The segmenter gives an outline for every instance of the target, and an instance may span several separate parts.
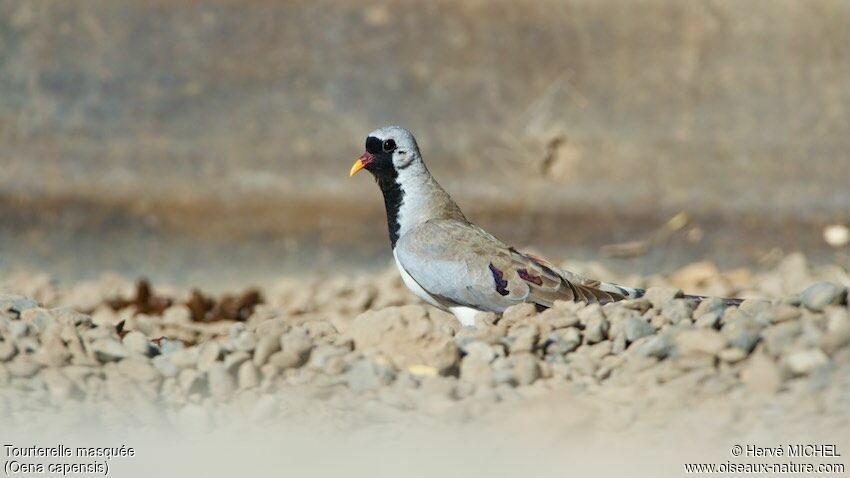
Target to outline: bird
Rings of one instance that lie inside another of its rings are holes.
[[[644,296],[644,289],[623,286],[590,278],[564,270],[542,257],[519,250],[506,244],[467,219],[457,204],[432,175],[424,162],[415,138],[411,132],[399,126],[385,126],[368,133],[365,143],[365,151],[354,163],[349,172],[349,178],[365,169],[374,177],[384,199],[390,243],[395,262],[403,282],[412,293],[427,303],[453,314],[463,326],[474,326],[478,312],[491,312],[500,315],[510,306],[522,303],[533,303],[538,310],[551,309],[556,301],[566,301],[604,304]],[[739,303],[740,299],[723,299],[727,305]],[[704,300],[704,296],[684,296],[696,300]]]

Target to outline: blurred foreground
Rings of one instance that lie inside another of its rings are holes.
[[[754,274],[743,269],[721,274],[711,263],[695,263],[667,277],[617,277],[597,264],[575,263],[566,266],[587,274],[650,288],[645,298],[600,307],[563,303],[541,314],[524,305],[512,308],[499,320],[481,313],[477,329],[461,329],[451,316],[420,304],[404,289],[394,269],[361,277],[283,278],[254,291],[225,298],[163,286],[148,288],[114,276],[66,287],[56,285],[48,276],[25,273],[3,277],[0,300],[0,401],[4,442],[22,446],[27,437],[42,444],[46,435],[74,443],[125,444],[139,448],[140,458],[112,461],[123,477],[138,474],[134,463],[152,463],[162,474],[177,475],[203,449],[222,450],[189,467],[217,477],[239,470],[315,471],[330,474],[354,465],[366,475],[393,475],[417,463],[416,476],[428,476],[445,467],[459,472],[525,470],[541,476],[560,476],[561,467],[642,476],[679,476],[686,462],[748,462],[728,455],[732,444],[836,443],[842,448],[850,445],[850,318],[847,269],[836,266],[810,266],[801,254],[787,256],[770,271]],[[691,292],[759,298],[728,309],[712,299],[698,305],[676,298],[678,286]],[[199,445],[161,447],[184,437]],[[339,450],[320,459],[317,450]],[[813,461],[843,463],[840,458]]]

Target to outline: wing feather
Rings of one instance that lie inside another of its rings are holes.
[[[603,290],[600,283],[559,269],[544,259],[520,252],[506,245],[479,227],[464,221],[439,219],[429,221],[405,233],[396,245],[396,255],[402,267],[422,288],[447,306],[460,305],[488,311],[501,312],[511,305],[527,302],[550,308],[556,300],[605,303],[623,299],[626,295]]]

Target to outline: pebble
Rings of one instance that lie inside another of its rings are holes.
[[[630,317],[625,320],[623,324],[623,332],[627,342],[633,342],[640,338],[654,334],[656,331],[654,327],[645,320],[640,318]]]
[[[4,362],[10,360],[14,357],[17,352],[17,349],[14,343],[10,341],[0,341],[0,362]]]
[[[180,370],[174,363],[170,361],[163,355],[159,355],[152,358],[151,363],[163,377],[169,378],[170,377],[176,377]]]
[[[6,311],[11,312],[17,316],[29,309],[38,308],[38,302],[32,299],[20,295],[12,294],[6,294],[0,293],[0,311]]]
[[[118,362],[117,367],[120,372],[129,378],[136,381],[153,381],[161,378],[159,371],[146,360],[141,358],[128,358]]]
[[[779,368],[771,358],[763,353],[754,353],[742,369],[740,376],[743,383],[754,392],[771,394],[776,392],[780,389],[782,382],[782,376]]]
[[[218,362],[212,365],[207,372],[207,378],[209,390],[212,396],[222,398],[230,396],[236,389],[236,381],[233,375],[227,369],[223,363]]]
[[[481,341],[472,341],[461,348],[469,358],[487,363],[491,363],[496,357],[496,353],[490,345]]]
[[[653,357],[661,359],[665,358],[671,354],[674,347],[674,342],[669,333],[661,333],[653,336],[646,337],[644,342],[635,345],[634,349],[634,353],[640,356],[649,357]]]
[[[785,358],[785,364],[791,372],[797,375],[803,375],[808,374],[816,368],[824,365],[828,363],[829,359],[824,352],[819,349],[810,349],[797,351],[790,354]]]
[[[491,367],[489,363],[472,358],[466,357],[461,361],[460,370],[460,379],[466,381],[482,385],[493,385],[495,382],[493,369]]]
[[[547,355],[562,356],[567,354],[573,351],[580,346],[582,339],[581,334],[577,328],[569,327],[570,328],[560,329],[547,334],[544,341],[545,352]]]
[[[726,339],[718,332],[711,329],[699,328],[701,329],[687,330],[683,331],[677,334],[676,339],[676,347],[679,354],[684,356],[691,355],[702,355],[715,356],[726,347]]]
[[[197,370],[204,372],[209,370],[223,357],[224,351],[221,345],[217,342],[213,341],[214,342],[208,342],[200,346],[197,361]]]
[[[237,383],[239,389],[244,389],[256,387],[260,384],[260,376],[259,371],[252,361],[244,361],[239,367],[237,374]]]
[[[94,341],[90,347],[98,361],[105,363],[118,361],[129,356],[128,350],[117,340],[113,338],[102,338]]]
[[[182,369],[178,376],[178,383],[185,394],[188,395],[195,393],[202,393],[206,387],[206,376],[205,374],[194,369]]]
[[[813,311],[823,311],[827,306],[846,303],[847,292],[847,288],[830,282],[820,282],[810,286],[803,291],[802,296],[802,302],[804,306]]]
[[[280,338],[279,335],[263,335],[257,342],[253,357],[253,362],[255,366],[260,366],[266,363],[271,355],[281,350]]]
[[[683,293],[680,289],[665,287],[650,287],[645,292],[643,298],[647,299],[654,308],[663,309],[663,306],[668,302],[674,299],[683,297]]]
[[[589,344],[597,343],[607,339],[607,335],[609,330],[609,322],[605,317],[600,314],[592,317],[587,320],[583,333],[585,341]]]
[[[157,353],[157,350],[145,335],[138,331],[130,331],[123,337],[122,342],[127,351],[132,354],[135,354],[147,357],[151,357]]]
[[[5,368],[12,377],[27,378],[33,376],[44,367],[42,365],[22,357],[19,357],[5,364]]]
[[[512,362],[513,377],[517,385],[529,385],[540,377],[540,370],[537,358],[533,355],[529,353],[524,353],[511,356],[509,360]]]
[[[354,392],[361,392],[374,389],[388,384],[394,380],[395,374],[391,369],[367,359],[362,359],[353,363],[349,369],[344,375],[344,380]]]

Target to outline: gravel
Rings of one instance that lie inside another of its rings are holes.
[[[199,423],[205,427],[223,419],[218,410],[233,409],[237,415],[262,419],[304,408],[280,405],[303,395],[308,403],[322,401],[344,410],[372,403],[385,413],[414,410],[467,420],[500,403],[513,403],[551,392],[607,402],[636,397],[634,413],[639,415],[644,396],[663,404],[669,395],[685,402],[711,396],[727,397],[742,407],[741,392],[794,397],[804,393],[831,393],[835,404],[850,401],[850,388],[843,381],[850,369],[850,312],[847,305],[846,271],[835,266],[811,267],[799,255],[791,255],[774,268],[728,287],[723,294],[765,298],[727,307],[712,298],[698,303],[682,298],[681,289],[700,294],[699,285],[680,282],[691,275],[715,288],[732,281],[705,278],[717,270],[702,262],[667,278],[649,277],[634,285],[653,285],[644,298],[601,306],[557,302],[554,308],[540,312],[528,304],[511,307],[502,317],[480,313],[476,328],[463,328],[449,315],[420,303],[406,292],[392,270],[357,280],[298,283],[288,279],[260,290],[267,301],[242,320],[193,320],[180,296],[157,295],[160,314],[135,310],[129,299],[114,295],[134,291],[132,282],[79,285],[45,292],[43,279],[38,282],[41,296],[54,298],[45,304],[29,299],[27,283],[0,284],[0,326],[0,398],[10,420],[22,419],[24,410],[63,407],[72,402],[99,407],[121,402],[123,408],[109,416],[133,413],[131,404],[157,404],[174,423]],[[103,305],[118,300],[126,306],[117,310]],[[86,304],[90,311],[73,310],[73,304]],[[802,292],[794,288],[807,281],[812,285]],[[464,411],[455,415],[445,411],[460,406]]]

